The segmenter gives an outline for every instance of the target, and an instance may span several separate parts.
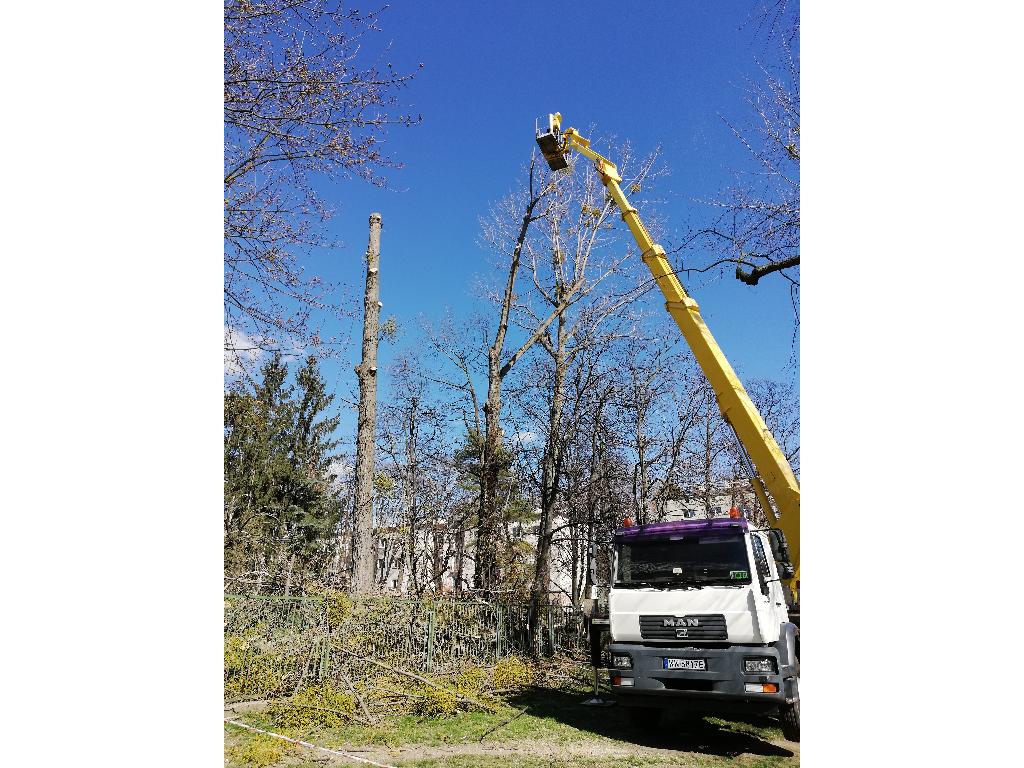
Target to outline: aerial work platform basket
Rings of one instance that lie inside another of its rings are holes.
[[[569,164],[563,151],[560,128],[561,118],[560,113],[549,114],[547,130],[536,127],[536,140],[550,168],[555,171],[567,168]]]

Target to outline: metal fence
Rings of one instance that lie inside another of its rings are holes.
[[[372,665],[365,658],[424,672],[443,673],[468,665],[489,666],[510,655],[526,655],[530,650],[529,606],[446,600],[417,600],[380,597],[350,601],[344,596],[290,598],[225,595],[225,698],[232,700],[290,694],[304,684],[372,675]],[[542,647],[538,649],[541,654],[585,653],[588,644],[582,612],[572,607],[551,606],[542,608],[537,617]]]

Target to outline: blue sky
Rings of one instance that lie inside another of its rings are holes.
[[[381,395],[387,392],[386,364],[395,350],[415,342],[417,317],[439,318],[448,307],[456,315],[468,315],[478,303],[473,284],[490,270],[489,256],[478,246],[479,216],[509,191],[534,147],[534,119],[559,110],[569,124],[630,140],[641,154],[660,146],[671,175],[657,183],[669,230],[662,243],[670,248],[679,233],[711,212],[697,201],[715,197],[731,181],[732,171],[749,167],[749,157],[721,119],[741,121],[750,115],[742,93],[744,77],[757,75],[756,57],[771,47],[754,39],[753,2],[675,2],[558,4],[534,2],[469,3],[393,1],[378,22],[383,31],[366,40],[365,53],[373,55],[392,43],[382,59],[401,71],[425,66],[400,97],[411,112],[424,115],[421,126],[392,130],[386,149],[406,167],[389,175],[394,189],[381,190],[354,179],[325,186],[320,191],[337,209],[328,229],[344,246],[311,259],[309,271],[350,286],[352,300],[360,305],[368,213],[379,210],[383,217],[381,272],[383,316],[394,315],[407,331],[395,346],[381,345]],[[796,381],[798,374],[791,366],[794,323],[787,282],[769,278],[753,289],[727,276],[703,276],[686,282],[718,341],[743,379],[761,377]],[[325,334],[350,331],[352,340],[347,356],[323,365],[328,385],[345,395],[354,389],[353,364],[358,353],[358,327],[329,322]],[[695,251],[686,263],[705,264],[711,255]],[[661,306],[661,297],[654,292],[643,299],[655,309]],[[344,414],[341,432],[348,433],[349,414]]]

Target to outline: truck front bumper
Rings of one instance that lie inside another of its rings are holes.
[[[628,654],[632,661],[632,669],[609,669],[613,691],[623,703],[632,706],[674,707],[691,705],[702,710],[772,712],[784,704],[798,700],[798,678],[794,667],[786,665],[775,646],[735,646],[727,648],[711,648],[646,645],[614,642],[609,645],[610,654]],[[744,658],[774,658],[775,673],[745,674],[743,665]],[[665,669],[665,658],[705,659],[706,670]],[[766,686],[775,685],[775,692],[751,692],[747,686]]]

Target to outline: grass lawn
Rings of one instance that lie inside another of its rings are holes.
[[[427,768],[489,768],[610,768],[614,766],[675,766],[752,768],[799,765],[799,746],[784,740],[776,722],[768,718],[726,719],[670,712],[656,728],[633,727],[623,707],[582,707],[587,692],[577,689],[533,688],[510,698],[495,712],[470,712],[447,718],[424,718],[406,714],[376,728],[353,724],[304,734],[282,728],[258,711],[239,714],[227,712],[235,720],[386,764]],[[225,724],[225,765],[229,768],[266,768],[270,766],[358,766],[366,764],[293,745]]]

